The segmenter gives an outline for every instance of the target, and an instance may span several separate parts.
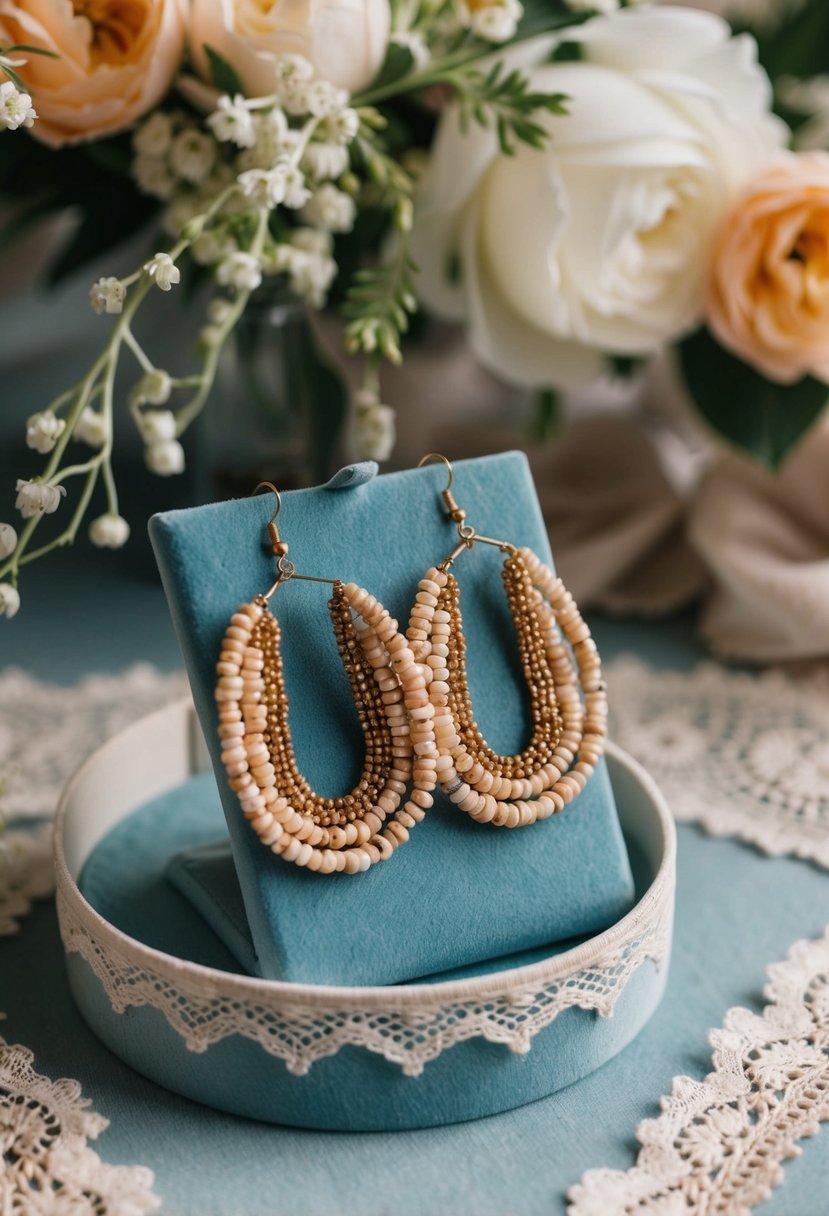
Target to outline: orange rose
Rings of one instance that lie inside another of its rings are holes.
[[[33,54],[19,71],[33,97],[39,117],[30,133],[52,147],[94,139],[125,129],[152,108],[168,90],[181,60],[184,43],[184,16],[181,0],[0,0],[0,47],[18,44],[41,47],[57,54],[58,59]]]
[[[782,383],[793,383],[808,374],[829,382],[829,154],[821,152],[787,156],[769,168],[753,185],[726,221],[715,241],[707,302],[709,326],[721,343],[770,379]]]

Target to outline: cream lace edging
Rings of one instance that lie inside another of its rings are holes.
[[[771,966],[765,994],[769,1002],[760,1015],[739,1007],[728,1011],[723,1028],[710,1033],[714,1070],[701,1082],[685,1076],[674,1079],[671,1095],[662,1099],[662,1115],[639,1125],[636,1135],[642,1147],[635,1166],[626,1171],[599,1169],[589,1171],[569,1193],[569,1216],[687,1216],[692,1212],[741,1216],[766,1198],[783,1181],[782,1161],[800,1153],[796,1141],[817,1134],[820,1122],[829,1119],[829,927],[822,939],[796,942],[785,961]]]
[[[646,767],[660,787],[677,821],[699,822],[711,835],[738,837],[770,855],[791,854],[829,869],[829,738],[826,731],[829,677],[825,670],[799,679],[773,669],[759,674],[735,673],[713,663],[702,663],[689,672],[659,671],[630,656],[605,664],[611,710],[611,736]]]
[[[87,1144],[109,1125],[106,1119],[89,1109],[90,1101],[82,1097],[79,1083],[65,1078],[54,1081],[33,1071],[33,1054],[24,1046],[8,1044],[0,1037],[0,1142],[2,1149],[0,1176],[0,1212],[36,1215],[65,1213],[77,1216],[137,1216],[160,1207],[160,1200],[152,1193],[153,1173],[141,1166],[114,1166],[104,1163]]]
[[[67,688],[40,681],[17,668],[0,673],[0,707],[8,713],[0,717],[0,924],[0,937],[16,933],[35,900],[49,897],[55,888],[51,852],[51,823],[62,787],[75,768],[101,743],[131,722],[186,691],[186,680],[180,671],[167,676],[148,664],[137,664],[118,674],[94,674]],[[14,827],[2,826],[17,821]]]
[[[673,889],[663,872],[640,905],[638,913],[627,916],[622,933],[603,935],[608,943],[596,948],[594,939],[578,949],[514,971],[458,982],[383,989],[326,989],[256,980],[180,963],[117,934],[87,906],[58,890],[58,912],[65,949],[86,959],[116,1012],[143,1005],[159,1009],[190,1050],[201,1052],[222,1039],[237,1035],[252,1040],[270,1055],[282,1060],[293,1075],[305,1075],[316,1061],[335,1055],[343,1046],[360,1046],[400,1066],[405,1076],[417,1077],[427,1064],[453,1045],[475,1038],[503,1044],[515,1053],[529,1052],[533,1038],[567,1008],[577,1007],[609,1017],[630,975],[648,959],[661,966],[670,947]]]

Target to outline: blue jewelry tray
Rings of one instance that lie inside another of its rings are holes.
[[[568,945],[542,948],[413,983],[380,987],[334,987],[269,980],[239,974],[232,954],[163,875],[171,855],[209,842],[224,832],[220,803],[192,706],[186,699],[143,719],[102,746],[80,769],[63,794],[56,824],[57,903],[71,989],[81,1012],[97,1036],[128,1065],[171,1090],[213,1107],[259,1119],[313,1129],[398,1130],[440,1125],[502,1112],[548,1095],[590,1073],[621,1050],[645,1025],[664,990],[670,950],[675,883],[675,836],[671,815],[649,775],[620,748],[608,746],[608,768],[638,888],[633,909],[603,933]],[[382,931],[405,934],[407,926],[389,924]]]

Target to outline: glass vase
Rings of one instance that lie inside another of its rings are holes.
[[[270,480],[283,491],[326,481],[335,470],[338,445],[347,407],[347,392],[341,376],[321,352],[315,340],[306,305],[292,296],[282,280],[267,280],[253,295],[223,350],[201,428],[203,498],[242,497],[249,494],[260,480]]]

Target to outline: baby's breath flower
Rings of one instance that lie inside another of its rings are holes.
[[[118,314],[122,312],[123,304],[126,297],[126,287],[117,277],[101,277],[90,289],[90,303],[96,313]]]
[[[155,409],[141,413],[137,420],[138,429],[145,443],[149,445],[161,444],[175,439],[176,431],[176,423],[175,416],[172,411]]]
[[[180,132],[173,141],[170,151],[170,160],[173,168],[178,176],[192,183],[199,183],[208,175],[216,159],[217,151],[216,141],[210,136],[194,128],[189,128]]]
[[[163,405],[169,400],[172,387],[172,381],[170,376],[165,370],[156,368],[142,376],[133,388],[130,395],[130,403],[134,406],[149,404],[155,406]]]
[[[478,37],[490,42],[501,43],[510,40],[516,33],[518,22],[523,14],[523,7],[519,0],[483,0],[470,7],[462,0],[461,9],[464,21]],[[602,0],[588,6],[594,9],[600,7]],[[613,0],[613,7],[618,7],[618,0]]]
[[[162,252],[157,252],[151,260],[144,265],[145,270],[161,290],[169,291],[174,284],[178,284],[180,280],[180,271],[169,254]]]
[[[204,204],[203,198],[197,193],[185,188],[175,196],[163,213],[162,224],[165,232],[176,239],[181,235],[186,226],[203,214]]]
[[[307,252],[325,256],[330,255],[333,247],[333,242],[329,233],[319,229],[303,227],[293,230],[290,237],[291,244],[297,248]]]
[[[135,130],[132,139],[133,147],[138,154],[154,157],[162,156],[169,150],[173,137],[173,124],[170,116],[161,111],[156,111]]]
[[[0,560],[8,557],[14,550],[17,544],[17,533],[13,526],[3,521],[0,525]]]
[[[317,189],[303,209],[303,218],[312,225],[331,232],[349,232],[353,226],[356,214],[356,206],[353,199],[329,182]]]
[[[312,142],[306,147],[301,166],[311,177],[318,181],[337,178],[349,167],[349,157],[347,149],[344,145],[337,143],[326,143]]]
[[[129,523],[119,514],[107,513],[98,517],[91,522],[89,528],[89,538],[96,547],[117,549],[123,546],[128,540],[130,533]]]
[[[247,252],[238,251],[226,258],[219,264],[216,274],[217,281],[224,286],[229,286],[239,290],[253,290],[261,284],[262,280],[261,264],[255,256]]]
[[[218,296],[212,299],[209,304],[207,310],[207,314],[210,321],[217,325],[224,325],[230,318],[233,311],[233,307],[230,301]]]
[[[37,114],[32,105],[32,98],[28,93],[19,91],[11,81],[7,80],[0,85],[0,129],[16,130],[21,127],[28,128],[32,126]]]
[[[15,587],[8,583],[0,583],[0,616],[5,616],[10,619],[15,616],[19,609],[20,605],[20,596]]]
[[[232,97],[224,95],[219,98],[216,111],[207,118],[206,123],[218,140],[224,142],[231,142],[242,148],[251,148],[256,141],[256,131],[251,113],[244,104],[245,99],[240,93]]]
[[[145,449],[145,461],[149,470],[161,476],[168,476],[181,473],[185,466],[185,455],[181,444],[174,439],[149,444]]]
[[[325,119],[320,128],[323,137],[342,144],[347,144],[353,141],[359,131],[359,117],[356,111],[350,107],[345,107],[335,114]]]
[[[204,230],[192,244],[190,250],[191,255],[196,262],[201,265],[212,265],[221,258],[223,251],[223,245],[217,233],[214,229],[209,228]]]
[[[164,202],[172,197],[175,186],[175,179],[166,157],[147,154],[142,153],[135,157],[131,166],[131,173],[141,191]]]
[[[66,427],[66,422],[58,418],[50,409],[31,415],[27,421],[26,438],[27,446],[41,454],[46,454],[53,450],[58,439]]]
[[[51,485],[44,482],[30,481],[19,479],[16,484],[17,495],[15,506],[24,519],[54,513],[66,491],[62,485]]]
[[[317,80],[307,86],[307,110],[312,116],[322,118],[334,116],[344,109],[349,99],[348,94],[345,90],[337,88],[325,80]]]
[[[360,389],[355,395],[355,437],[360,454],[365,458],[381,462],[387,460],[391,454],[396,440],[395,413],[391,407],[380,402],[376,392],[366,389]]]
[[[87,405],[82,412],[75,425],[73,433],[73,438],[94,448],[102,447],[108,436],[108,427],[104,416]]]

